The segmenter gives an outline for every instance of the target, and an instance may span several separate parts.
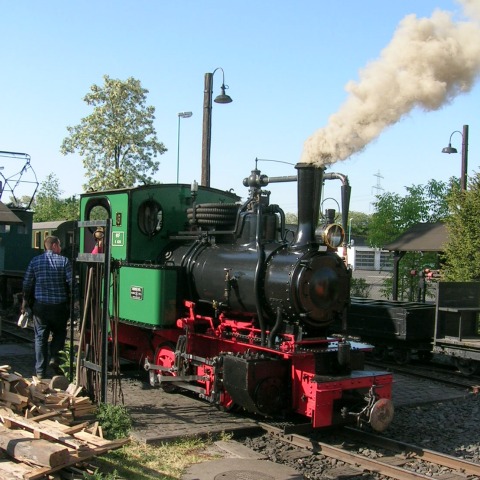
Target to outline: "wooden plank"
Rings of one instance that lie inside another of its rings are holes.
[[[72,435],[89,427],[90,423],[91,422],[82,422],[82,423],[75,425],[68,427],[70,426],[65,426],[65,428],[61,430],[65,433],[70,434]]]
[[[25,476],[31,474],[33,470],[32,467],[22,463],[18,463],[13,461],[4,459],[0,459],[0,478],[4,479],[15,480],[24,480]]]
[[[18,381],[13,383],[13,390],[17,393],[24,396],[28,397],[29,390],[28,390],[30,383],[24,380],[20,380]]]
[[[89,446],[86,444],[73,437],[53,428],[45,427],[31,420],[20,417],[13,414],[14,415],[2,415],[2,419],[9,421],[13,425],[20,427],[32,432],[36,438],[49,438],[57,441],[69,447],[79,451],[88,450]]]
[[[130,442],[130,438],[124,438],[122,439],[112,440],[107,443],[108,444],[103,445],[99,445],[94,448],[92,447],[91,454],[92,452],[91,456],[97,456],[112,450],[117,449]],[[81,454],[80,451],[79,454]]]
[[[7,372],[3,372],[3,370],[0,374],[1,378],[6,381],[11,383],[12,382],[20,380],[24,380],[23,377],[18,374]],[[1,366],[0,368],[1,370]]]
[[[40,479],[44,480],[46,476],[54,472],[69,466],[71,466],[85,460],[85,458],[81,457],[74,453],[71,453],[69,461],[65,464],[61,466],[55,467],[43,467],[35,469],[31,469],[28,473],[23,475],[23,480],[40,480]]]
[[[21,462],[32,463],[41,466],[54,467],[63,465],[69,460],[69,450],[64,446],[41,439],[33,439],[32,435],[22,430],[11,430],[0,425],[0,448],[12,457]]]
[[[89,397],[82,396],[83,388],[72,384],[68,385],[67,389],[53,388],[46,382],[32,376],[32,382],[23,379],[19,373],[11,374],[9,365],[0,371],[0,402],[8,403],[8,408],[0,406],[0,433],[0,448],[13,457],[11,460],[0,458],[0,479],[44,480],[48,475],[119,447],[131,441],[127,438],[113,441],[104,440],[101,434],[101,428],[97,423],[86,422],[72,426],[72,419],[85,415],[84,419],[88,419],[96,408]]]
[[[55,410],[53,410],[37,416],[30,417],[31,420],[38,423],[38,422],[55,417],[59,415],[59,412]]]
[[[104,446],[112,444],[112,441],[111,441],[104,439],[92,434],[85,431],[74,432],[74,437],[86,442],[91,445],[92,444],[96,446],[100,446],[104,447]]]
[[[5,391],[0,395],[0,399],[2,399],[7,402],[9,402],[16,405],[25,405],[25,407],[28,403],[28,397],[23,396],[16,393],[14,393]]]

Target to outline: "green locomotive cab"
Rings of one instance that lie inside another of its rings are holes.
[[[174,326],[182,297],[183,285],[180,268],[166,264],[163,253],[171,242],[171,237],[189,229],[187,209],[195,203],[212,203],[233,204],[240,199],[235,194],[215,189],[199,187],[197,189],[185,184],[157,184],[131,188],[82,194],[81,201],[81,221],[102,220],[111,219],[110,253],[114,268],[118,268],[119,312],[120,321],[128,323],[139,324],[148,328],[161,328]],[[80,253],[91,253],[95,245],[94,231],[95,227],[80,228]]]

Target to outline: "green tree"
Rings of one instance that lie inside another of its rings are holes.
[[[447,198],[455,183],[454,178],[448,183],[431,179],[427,185],[414,185],[406,187],[407,195],[403,197],[401,195],[388,192],[377,196],[377,200],[374,204],[375,210],[371,217],[368,233],[368,241],[371,246],[381,247],[392,241],[413,225],[419,223],[440,221],[446,218],[449,213]]]
[[[346,234],[347,242],[351,240],[352,237],[361,238],[367,238],[370,224],[371,220],[371,215],[363,212],[350,211],[349,216]]]
[[[83,188],[95,191],[114,188],[131,187],[138,183],[153,183],[150,175],[158,171],[159,162],[154,159],[166,151],[165,145],[157,140],[155,129],[153,125],[155,108],[151,106],[146,106],[146,95],[149,91],[141,87],[140,81],[131,77],[123,81],[104,75],[104,86],[92,85],[88,94],[82,99],[94,109],[91,114],[81,120],[80,125],[67,127],[69,134],[62,142],[61,151],[64,155],[78,152],[82,158],[88,182]]]
[[[51,173],[47,177],[45,181],[41,183],[38,191],[33,203],[34,214],[33,219],[36,222],[63,220],[75,220],[79,218],[79,200],[74,196],[67,199],[61,199],[62,192],[60,188],[59,181],[55,174]]]
[[[51,221],[58,220],[57,216],[58,216],[61,209],[62,202],[60,196],[62,192],[59,185],[59,181],[54,173],[50,173],[44,182],[41,182],[40,187],[34,201],[34,221],[36,222]]]
[[[444,251],[442,277],[449,281],[480,281],[480,275],[480,174],[476,173],[474,177],[469,180],[469,190],[463,191],[457,188],[452,191],[448,198],[448,202],[450,210],[450,215],[446,220],[448,239]]]
[[[346,237],[346,241],[348,241],[350,236],[353,237],[362,237],[366,238],[368,231],[371,215],[360,212],[351,211],[349,214],[349,221],[347,226],[347,230],[345,233]],[[285,214],[286,220],[286,225],[298,225],[298,219],[296,214],[290,212]],[[336,220],[341,223],[341,211],[336,216]],[[323,217],[319,220],[319,224],[323,224]]]
[[[453,178],[447,183],[431,179],[426,186],[414,185],[406,187],[407,195],[403,197],[399,194],[387,193],[377,196],[377,200],[374,205],[376,210],[371,217],[368,233],[368,243],[372,246],[380,248],[396,239],[409,228],[417,223],[434,222],[447,219],[449,212],[448,198],[451,191],[457,187],[458,181]],[[408,252],[402,259],[399,265],[399,299],[414,301],[419,279],[411,272],[417,272],[427,267],[438,267],[438,257],[435,253]],[[388,278],[381,293],[388,298],[392,291],[392,279]]]
[[[62,214],[63,219],[68,220],[78,220],[80,212],[80,202],[76,195],[63,199]]]
[[[290,212],[285,214],[285,221],[287,225],[297,225],[298,223],[298,218],[296,214]]]
[[[30,205],[32,196],[27,195],[23,195],[19,198],[16,198],[12,196],[9,197],[9,203],[6,205],[10,207],[15,207],[26,208]],[[35,202],[32,202],[32,206],[33,204]]]

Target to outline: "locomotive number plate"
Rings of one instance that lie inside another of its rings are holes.
[[[143,287],[135,286],[131,286],[130,289],[130,295],[131,299],[138,300],[143,300]]]

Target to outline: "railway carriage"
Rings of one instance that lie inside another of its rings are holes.
[[[62,254],[71,258],[73,258],[73,250],[75,241],[74,237],[76,226],[76,221],[72,220],[61,220],[57,221],[33,222],[32,227],[32,247],[39,253],[44,252],[44,241],[47,236],[56,236],[60,239],[62,247]]]
[[[33,212],[27,210],[23,208],[8,207],[20,221],[15,223],[8,223],[0,222],[0,302],[3,308],[11,306],[14,301],[17,294],[21,293],[24,273],[30,261],[36,254],[31,244],[31,236]]]
[[[461,374],[468,376],[480,373],[480,282],[447,282],[441,281],[437,283],[436,303],[428,303],[382,300],[355,297],[351,299],[347,317],[347,336],[375,345],[371,355],[377,360],[385,360],[391,356],[399,364],[407,364],[412,360],[428,361],[442,357],[440,362],[455,365]],[[342,324],[338,321],[331,324],[329,333],[334,334],[342,329]]]

